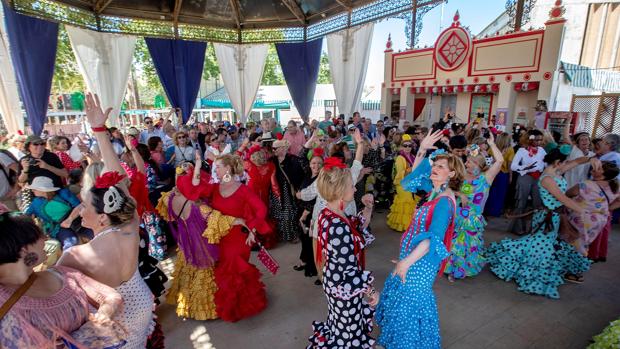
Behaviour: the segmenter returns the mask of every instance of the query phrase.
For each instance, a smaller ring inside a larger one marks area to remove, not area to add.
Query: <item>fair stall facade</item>
[[[549,10],[549,18],[543,29],[533,29],[474,39],[467,29],[461,26],[458,11],[454,18],[453,24],[440,34],[433,47],[394,52],[389,38],[386,46],[384,80],[382,91],[382,115],[396,117],[402,121],[407,119],[414,124],[429,126],[448,113],[455,117],[455,121],[464,123],[483,115],[486,120],[494,114],[498,128],[510,129],[514,123],[524,124],[534,119],[536,112],[551,105],[556,95],[560,63],[560,55],[565,23],[561,2],[557,1],[555,6]]]

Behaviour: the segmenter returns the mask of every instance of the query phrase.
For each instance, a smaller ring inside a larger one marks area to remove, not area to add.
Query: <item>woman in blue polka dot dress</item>
[[[432,165],[430,179],[433,184],[433,189],[427,202],[417,210],[410,226],[401,239],[399,259],[393,272],[386,281],[377,310],[376,319],[381,328],[381,332],[378,342],[387,349],[440,348],[441,344],[438,315],[435,297],[433,293],[432,286],[441,266],[442,260],[448,256],[448,249],[455,217],[455,204],[454,191],[458,189],[462,183],[464,174],[464,167],[461,160],[450,154],[436,154],[431,155]],[[421,144],[419,158],[424,157],[426,149],[428,149],[442,136],[438,133],[426,137]]]
[[[372,286],[373,278],[369,271],[364,270],[364,248],[367,243],[361,233],[368,225],[372,207],[366,206],[363,217],[360,221],[345,214],[343,209],[353,200],[355,190],[350,171],[340,159],[331,157],[324,160],[324,166],[317,179],[317,188],[319,193],[328,203],[319,215],[317,227],[318,231],[317,266],[323,264],[323,287],[328,303],[328,316],[326,322],[313,322],[313,334],[309,339],[311,344],[306,348],[324,348],[337,349],[360,348],[372,348],[375,341],[371,336],[373,308],[378,301],[378,296]]]
[[[544,208],[536,211],[532,219],[532,233],[517,239],[505,239],[491,244],[485,253],[492,272],[505,281],[515,280],[518,286],[518,290],[526,293],[546,296],[555,299],[559,298],[558,286],[564,283],[565,277],[571,277],[571,280],[579,279],[578,275],[588,270],[590,265],[589,260],[576,251],[574,247],[565,241],[558,239],[558,232],[560,224],[560,215],[558,211],[561,207],[565,206],[575,212],[585,214],[584,209],[577,203],[565,195],[567,183],[562,174],[568,170],[580,164],[591,162],[592,166],[601,166],[600,161],[585,157],[566,162],[567,155],[571,152],[569,147],[561,146],[548,153],[543,160],[548,164],[538,183]]]

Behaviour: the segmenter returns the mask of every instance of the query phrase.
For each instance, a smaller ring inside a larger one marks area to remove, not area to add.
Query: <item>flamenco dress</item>
[[[484,247],[483,233],[487,223],[483,215],[486,200],[488,197],[490,186],[482,173],[480,176],[470,181],[465,181],[461,187],[460,192],[467,195],[467,204],[458,208],[455,221],[455,228],[451,251],[447,263],[445,273],[456,279],[475,276],[480,273],[485,263],[485,260],[482,254]]]
[[[264,310],[267,304],[265,285],[260,281],[261,273],[249,260],[251,249],[246,243],[248,235],[240,225],[233,225],[219,243],[219,260],[215,267],[215,280],[218,289],[215,294],[215,300],[217,315],[225,321],[234,322],[257,314]],[[271,228],[266,220],[267,209],[259,197],[255,195],[250,188],[242,184],[234,193],[227,197],[221,196],[218,184],[210,184],[203,194],[207,197],[212,208],[228,216],[244,219],[247,227],[255,230],[259,235],[269,234]]]
[[[278,183],[275,176],[275,166],[271,161],[262,166],[257,166],[250,160],[244,162],[248,178],[247,185],[264,203],[265,207],[269,207],[270,201],[270,193],[274,193],[278,198],[280,193]],[[278,239],[275,228],[275,222],[271,219],[269,219],[268,224],[272,227],[269,233],[264,235],[259,236],[262,244],[268,249],[274,248],[277,245]]]
[[[410,223],[417,203],[412,193],[405,190],[401,184],[401,182],[409,172],[414,160],[413,156],[402,153],[396,157],[394,165],[394,177],[393,182],[395,189],[394,199],[387,217],[387,225],[392,229],[399,232],[406,230]]]
[[[558,231],[560,223],[560,218],[558,210],[563,205],[540,184],[543,178],[549,175],[543,175],[538,182],[541,198],[545,208],[536,211],[533,216],[531,233],[518,239],[504,239],[499,242],[493,242],[486,251],[485,255],[493,273],[501,279],[508,281],[515,280],[518,286],[518,290],[530,294],[542,295],[554,299],[559,299],[558,286],[564,283],[563,276],[568,273],[577,275],[587,271],[590,266],[590,261],[576,251],[573,246],[562,240],[558,239]],[[562,177],[552,177],[562,192],[566,191],[566,180]]]
[[[308,349],[317,348],[343,349],[348,348],[373,348],[375,340],[371,337],[373,310],[363,298],[365,293],[372,288],[373,277],[369,271],[364,270],[364,257],[363,250],[365,246],[364,238],[357,230],[356,221],[349,218],[344,218],[333,212],[328,208],[324,208],[318,219],[319,247],[317,253],[317,264],[321,265],[321,256],[325,255],[325,263],[323,267],[323,288],[328,304],[328,314],[326,322],[313,321],[313,334],[309,339]]]
[[[382,328],[378,343],[388,349],[433,348],[441,348],[441,342],[438,313],[435,296],[432,288],[435,278],[441,270],[442,261],[448,256],[449,237],[452,233],[455,211],[455,205],[449,197],[439,197],[424,204],[418,209],[410,226],[401,239],[399,261],[405,258],[424,240],[430,240],[429,252],[408,269],[404,284],[399,276],[391,275],[386,280],[377,310],[376,318],[378,324]]]
[[[620,348],[620,319],[619,319],[612,322],[599,334],[593,337],[593,343],[588,346],[587,349],[605,349]]]
[[[172,203],[175,197],[175,192],[163,193],[157,208],[164,219],[168,221],[172,232],[178,244],[178,249],[171,287],[166,297],[167,302],[176,306],[176,312],[179,317],[201,320],[216,319],[217,315],[214,296],[217,289],[214,273],[214,266],[218,258],[218,249],[217,244],[222,237],[226,235],[232,226],[233,217],[224,216],[201,202],[187,202],[190,213],[185,219],[176,215],[172,208]]]

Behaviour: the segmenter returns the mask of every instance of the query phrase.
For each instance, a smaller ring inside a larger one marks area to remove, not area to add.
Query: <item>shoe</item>
[[[314,277],[318,275],[317,272],[309,272],[306,268],[304,275],[306,277]]]
[[[322,282],[318,279],[316,280],[315,280],[314,284],[318,286],[321,286],[322,284]]]
[[[293,266],[293,269],[297,271],[301,271],[305,270],[306,267],[305,264],[301,264]]]
[[[567,282],[570,282],[580,284],[584,282],[584,279],[582,275],[566,274],[564,278]]]

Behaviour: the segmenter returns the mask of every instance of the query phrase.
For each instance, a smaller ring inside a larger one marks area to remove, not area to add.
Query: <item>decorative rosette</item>
[[[464,183],[461,187],[461,192],[466,195],[471,195],[473,192],[473,187],[472,185],[468,183]]]

